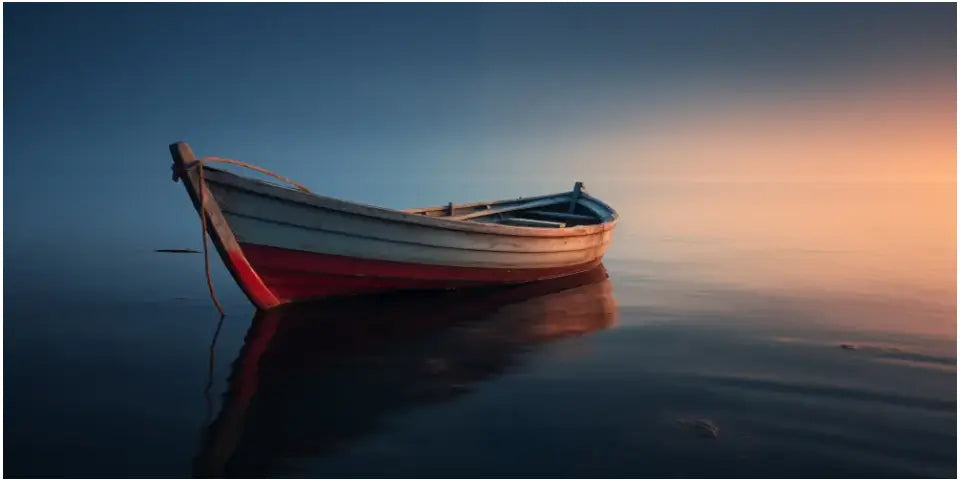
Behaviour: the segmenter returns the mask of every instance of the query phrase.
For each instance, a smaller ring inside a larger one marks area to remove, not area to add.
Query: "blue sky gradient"
[[[662,118],[708,113],[743,96],[748,107],[758,98],[781,99],[807,92],[858,91],[887,78],[895,86],[924,80],[917,89],[938,94],[931,99],[955,114],[956,6],[941,4],[93,4],[4,4],[4,224],[7,257],[56,245],[67,237],[81,251],[120,247],[153,248],[199,246],[197,222],[181,186],[170,183],[167,143],[188,140],[199,155],[218,155],[256,163],[332,196],[399,208],[531,194],[569,188],[576,179],[596,186],[639,165],[656,169],[670,161],[659,156],[608,155],[590,146],[607,144],[609,131],[633,137],[634,125],[654,125]]]

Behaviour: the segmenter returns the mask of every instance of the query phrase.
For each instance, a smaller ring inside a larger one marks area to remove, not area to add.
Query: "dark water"
[[[9,477],[184,476],[649,477],[956,477],[956,285],[955,186],[951,185],[660,185],[622,188],[612,184],[592,189],[619,208],[622,218],[603,270],[552,283],[476,292],[406,295],[329,302],[316,308],[257,316],[218,266],[215,281],[229,314],[220,325],[205,293],[200,255],[155,253],[151,250],[197,245],[149,245],[128,251],[51,253],[39,247],[7,252],[4,318],[4,474]],[[695,422],[709,422],[719,430],[713,435]]]

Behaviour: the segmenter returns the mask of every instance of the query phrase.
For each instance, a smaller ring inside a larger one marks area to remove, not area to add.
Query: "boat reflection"
[[[256,314],[238,359],[234,363],[222,409],[204,433],[203,443],[194,463],[195,477],[264,477],[276,472],[278,459],[303,456],[316,457],[331,453],[350,441],[377,430],[386,415],[430,402],[448,401],[469,392],[476,383],[499,375],[522,362],[523,352],[538,344],[606,328],[616,323],[617,309],[606,271],[602,265],[593,270],[565,278],[524,285],[477,290],[408,293],[338,299],[307,307],[285,308]]]

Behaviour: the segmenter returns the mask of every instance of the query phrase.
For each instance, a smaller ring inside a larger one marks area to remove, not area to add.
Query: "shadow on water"
[[[345,447],[351,442],[379,430],[387,416],[418,405],[450,401],[470,392],[477,383],[497,376],[522,363],[524,352],[539,344],[608,328],[617,321],[617,309],[605,268],[601,265],[593,270],[565,278],[517,286],[475,290],[412,293],[346,298],[316,304],[258,313],[253,320],[238,358],[234,362],[224,403],[217,418],[205,430],[192,473],[199,477],[242,476],[262,477],[276,471],[282,458],[324,456]]]

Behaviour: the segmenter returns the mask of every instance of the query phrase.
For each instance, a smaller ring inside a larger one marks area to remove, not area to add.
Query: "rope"
[[[261,167],[244,162],[220,157],[205,157],[198,160],[186,168],[192,168],[197,165],[205,163],[224,163],[231,164],[247,168],[273,177],[281,181],[296,187],[297,189],[306,193],[312,193],[308,188],[286,177],[281,176],[275,173]]]
[[[204,168],[201,166],[206,163],[224,163],[231,164],[251,169],[258,172],[271,176],[295,187],[299,190],[308,193],[313,193],[304,186],[286,177],[281,176],[266,169],[248,163],[230,159],[218,157],[205,157],[195,161],[185,167],[186,169],[197,168],[200,182],[199,188],[200,200],[200,210],[202,229],[202,237],[205,271],[206,279],[211,299],[221,315],[221,319],[226,314],[216,295],[210,271],[210,266],[208,248],[208,243],[207,218],[205,204],[206,185],[204,177]]]
[[[213,381],[215,370],[215,355],[218,338],[222,328],[224,319],[222,314],[219,320],[211,342],[209,346],[209,355],[208,376],[206,385],[204,389],[204,393],[207,409],[206,424],[208,425],[212,422],[213,416],[213,401],[210,393],[213,385]]]

